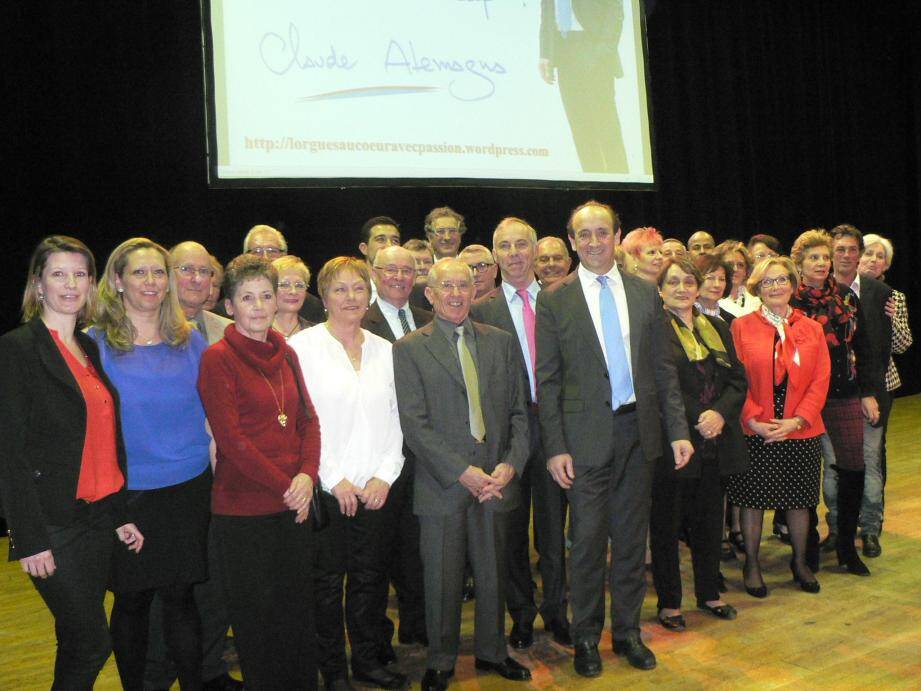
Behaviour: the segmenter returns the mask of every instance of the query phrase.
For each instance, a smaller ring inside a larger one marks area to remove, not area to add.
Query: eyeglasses
[[[203,279],[210,279],[213,275],[213,270],[208,267],[198,267],[187,264],[176,266],[176,270],[183,276],[187,278],[191,278],[196,275]]]
[[[385,277],[391,278],[400,276],[405,277],[412,277],[415,273],[415,269],[413,269],[402,267],[389,266],[385,267],[379,266],[374,266],[374,268],[384,274]]]
[[[292,289],[297,292],[306,291],[308,285],[302,281],[289,282],[291,281],[280,281],[278,284],[278,290],[290,290]]]
[[[459,228],[455,227],[454,228],[448,227],[446,228],[438,228],[431,231],[432,234],[439,237],[445,237],[457,234],[459,233]]]
[[[471,270],[475,274],[480,273],[486,271],[490,267],[494,265],[494,262],[487,262],[483,261],[478,263],[472,264],[468,264]]]
[[[281,256],[285,251],[276,247],[253,247],[248,250],[248,253],[258,255],[258,256],[275,257]]]
[[[439,286],[444,292],[452,292],[456,290],[462,293],[468,292],[471,288],[471,284],[465,281],[455,283],[455,282],[444,281],[440,283]]]
[[[770,288],[775,285],[779,287],[787,286],[790,282],[790,277],[786,275],[782,275],[772,279],[770,278],[761,279],[760,284],[762,288]]]

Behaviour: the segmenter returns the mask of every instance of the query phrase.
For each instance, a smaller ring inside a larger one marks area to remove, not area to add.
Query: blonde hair
[[[73,237],[61,235],[53,235],[45,238],[37,245],[31,257],[22,300],[22,321],[27,322],[36,317],[40,316],[43,310],[42,300],[38,293],[38,283],[50,256],[56,252],[78,253],[86,259],[90,285],[86,303],[78,315],[78,324],[90,321],[95,310],[96,292],[96,266],[93,254],[83,242]]]
[[[797,290],[799,282],[798,273],[793,261],[789,257],[783,256],[769,257],[762,260],[755,266],[746,282],[746,287],[749,293],[754,296],[760,297],[761,282],[769,269],[773,266],[782,266],[786,271],[794,292]],[[727,282],[730,280],[727,274]]]
[[[159,307],[159,334],[162,341],[174,347],[184,346],[188,343],[193,327],[185,317],[178,301],[175,274],[172,270],[168,252],[160,245],[146,238],[139,237],[127,240],[119,245],[110,256],[99,284],[95,326],[104,333],[107,343],[117,350],[125,352],[133,350],[137,332],[126,312],[122,294],[118,291],[115,279],[117,275],[121,279],[131,253],[144,249],[152,249],[161,256],[168,275],[169,291]]]
[[[333,280],[346,271],[353,271],[363,280],[370,298],[371,290],[371,284],[370,271],[367,263],[354,257],[341,256],[328,260],[321,269],[317,278],[319,296],[325,300],[327,292]]]
[[[283,271],[291,270],[295,270],[299,272],[303,278],[305,283],[309,285],[311,276],[310,268],[299,257],[292,255],[286,255],[272,261],[272,264],[280,276]]]
[[[797,267],[801,267],[805,252],[813,247],[822,246],[826,246],[832,255],[833,249],[833,241],[832,236],[824,229],[819,228],[808,230],[802,233],[795,241],[791,250],[791,259]]]
[[[746,275],[750,274],[752,269],[752,257],[747,247],[742,242],[735,240],[725,240],[714,248],[714,253],[721,257],[724,262],[728,263],[731,254],[737,252],[742,255],[746,268]],[[731,281],[731,276],[726,277]]]

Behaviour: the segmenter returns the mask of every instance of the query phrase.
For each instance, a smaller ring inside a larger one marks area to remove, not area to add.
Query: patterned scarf
[[[791,366],[800,364],[800,357],[795,344],[789,345],[785,327],[795,321],[794,315],[800,314],[788,307],[786,316],[779,316],[763,305],[759,313],[761,317],[776,329],[779,337],[774,349],[774,385],[781,385]]]
[[[856,375],[856,365],[851,345],[857,326],[857,316],[853,293],[848,292],[846,298],[842,298],[838,290],[838,285],[833,275],[829,274],[823,286],[819,288],[812,288],[801,282],[796,292],[795,298],[798,308],[807,316],[818,322],[822,326],[828,346],[832,348],[844,345],[849,353],[849,379],[853,380]]]

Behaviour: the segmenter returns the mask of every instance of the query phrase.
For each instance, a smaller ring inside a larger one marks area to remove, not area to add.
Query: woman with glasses
[[[278,273],[277,308],[273,325],[287,340],[300,331],[314,325],[299,315],[307,295],[310,278],[310,270],[301,259],[292,255],[288,255],[274,260],[272,264]]]
[[[762,301],[759,310],[734,319],[731,329],[737,355],[744,366],[749,386],[740,418],[751,458],[748,472],[730,477],[728,487],[729,502],[741,507],[741,527],[744,539],[745,557],[743,581],[746,590],[752,597],[765,598],[768,593],[758,560],[764,509],[785,510],[794,553],[790,566],[794,579],[805,592],[819,592],[819,585],[806,562],[809,510],[818,503],[821,462],[820,436],[825,431],[822,414],[831,371],[829,355],[821,325],[789,305],[799,282],[793,261],[786,257],[766,259],[757,265],[747,283],[748,290]]]
[[[790,303],[821,325],[831,360],[831,377],[826,404],[821,412],[826,432],[822,439],[822,448],[827,474],[830,467],[837,473],[838,495],[837,536],[836,549],[838,561],[852,575],[869,576],[870,572],[859,557],[854,545],[863,492],[865,470],[863,446],[864,417],[872,425],[879,421],[879,407],[874,395],[872,372],[877,371],[875,354],[870,346],[859,300],[850,288],[836,281],[832,272],[833,241],[831,236],[822,229],[807,230],[796,239],[791,252],[792,258],[800,273],[801,282]],[[815,565],[818,561],[818,534],[813,525],[810,546],[811,558]],[[815,513],[816,501],[813,507],[813,523],[818,523]]]
[[[318,276],[318,287],[329,317],[325,323],[301,331],[289,343],[297,354],[322,428],[320,479],[331,524],[319,534],[314,582],[319,667],[327,688],[349,688],[344,630],[348,629],[353,677],[360,682],[384,688],[403,688],[407,677],[384,667],[379,633],[371,623],[384,621],[389,580],[386,568],[393,524],[379,513],[387,504],[389,493],[403,466],[402,437],[396,402],[391,347],[388,341],[360,327],[369,305],[370,275],[367,263],[351,257],[337,257],[325,263]]]
[[[109,257],[99,290],[99,306],[95,323],[88,333],[99,346],[103,368],[119,391],[121,418],[127,457],[127,501],[136,522],[149,541],[141,555],[115,555],[111,579],[114,601],[111,618],[113,645],[120,678],[125,689],[142,689],[147,651],[150,606],[156,594],[163,604],[163,634],[183,689],[201,689],[202,680],[201,625],[191,586],[208,578],[206,554],[211,484],[210,445],[204,411],[196,389],[200,358],[207,346],[204,338],[184,316],[178,298],[177,284],[166,249],[146,238],[133,238],[120,244]]]
[[[763,259],[780,256],[782,252],[782,248],[779,240],[774,236],[767,234],[756,234],[751,236],[748,243],[747,248],[751,258],[753,266],[758,264]]]
[[[733,240],[728,240],[721,243],[715,248],[714,252],[731,270],[727,295],[719,301],[720,307],[737,317],[748,313],[757,310],[760,305],[759,300],[746,289],[746,281],[752,271],[752,261],[751,256],[743,243]]]

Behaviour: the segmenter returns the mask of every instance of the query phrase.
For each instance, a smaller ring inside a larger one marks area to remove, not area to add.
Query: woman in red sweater
[[[229,613],[245,683],[248,689],[316,688],[316,669],[313,657],[312,586],[312,532],[307,519],[320,456],[320,427],[306,391],[297,358],[280,333],[271,328],[276,309],[277,272],[271,264],[251,255],[243,255],[228,263],[223,282],[226,310],[236,321],[226,329],[224,338],[203,353],[198,388],[218,447],[212,496],[213,527]]]
[[[818,593],[819,585],[805,561],[810,509],[818,503],[821,462],[820,437],[824,430],[821,412],[826,400],[830,376],[830,360],[821,325],[789,306],[789,302],[797,286],[797,273],[791,260],[785,256],[763,260],[757,265],[748,281],[748,290],[762,301],[758,311],[734,319],[731,328],[736,351],[745,368],[749,386],[741,417],[751,459],[749,470],[745,474],[731,476],[728,488],[730,502],[741,507],[741,520],[746,556],[743,572],[744,586],[751,596],[764,598],[767,594],[758,559],[764,509],[785,510],[794,553],[790,566],[794,579],[805,592]]]

